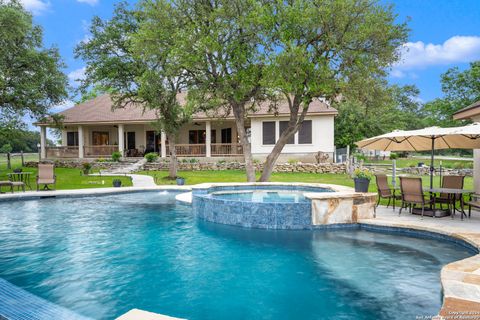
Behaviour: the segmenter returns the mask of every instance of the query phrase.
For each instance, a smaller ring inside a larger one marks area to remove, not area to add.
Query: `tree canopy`
[[[41,118],[48,114],[50,108],[63,102],[67,97],[67,77],[62,71],[64,65],[56,47],[44,48],[42,41],[42,29],[33,23],[31,14],[26,11],[17,0],[8,1],[0,0],[0,122],[4,124],[8,122],[14,122],[27,114],[37,118]]]

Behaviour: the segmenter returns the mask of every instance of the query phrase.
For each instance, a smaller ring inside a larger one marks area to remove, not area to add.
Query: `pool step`
[[[138,309],[133,309],[118,318],[115,319],[118,320],[170,320],[186,320],[184,319],[171,317]]]

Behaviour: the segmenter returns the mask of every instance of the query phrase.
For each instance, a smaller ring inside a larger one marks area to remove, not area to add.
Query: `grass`
[[[441,161],[443,168],[473,168],[473,160],[450,160],[434,159],[434,166],[439,167]],[[422,162],[429,167],[430,163],[430,159],[412,158],[400,158],[396,160],[396,164],[398,168],[402,168],[414,166],[416,167],[419,162]],[[392,160],[387,159],[385,160],[368,160],[364,163],[373,164],[385,164],[392,165]]]
[[[307,173],[273,173],[270,181],[275,182],[296,182],[317,183],[334,184],[352,187],[354,186],[353,180],[346,174],[329,174]],[[186,184],[190,185],[209,182],[245,182],[246,180],[244,171],[236,170],[227,170],[223,171],[182,171],[177,174],[186,179]],[[165,178],[169,175],[167,171],[144,171],[139,174],[147,174],[156,177],[157,184],[164,185],[170,184],[168,185],[176,184],[176,182]],[[473,189],[473,177],[465,177],[465,189]],[[370,191],[375,192],[377,191],[373,179],[370,185]],[[429,181],[429,176],[422,176],[422,178],[424,185],[428,185]],[[434,177],[434,185],[439,186],[439,177]],[[397,179],[397,185],[400,183]]]
[[[95,188],[99,188],[112,187],[113,179],[120,179],[122,182],[122,186],[132,186],[131,178],[118,176],[112,177],[86,176],[82,175],[80,169],[64,168],[55,168],[55,172],[57,179],[56,189],[61,190],[78,189]],[[37,168],[22,167],[20,158],[12,159],[12,169],[7,169],[6,162],[0,162],[0,180],[8,180],[8,173],[10,173],[17,168],[22,168],[24,172],[31,172],[29,183],[34,191],[36,188],[36,182]],[[1,191],[5,191],[4,187]],[[33,161],[32,159],[27,161]]]

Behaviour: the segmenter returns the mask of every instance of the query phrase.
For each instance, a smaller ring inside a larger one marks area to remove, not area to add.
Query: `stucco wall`
[[[334,115],[324,115],[322,116],[309,116],[304,119],[307,120],[312,120],[312,144],[298,144],[298,132],[295,136],[295,144],[287,144],[283,149],[282,154],[294,154],[315,153],[319,151],[333,153],[334,151]],[[251,133],[252,153],[256,155],[264,155],[270,153],[273,148],[273,145],[263,145],[262,122],[267,121],[276,121],[276,137],[278,140],[279,132],[279,121],[288,121],[288,117],[265,117],[260,118],[253,118],[251,121]]]

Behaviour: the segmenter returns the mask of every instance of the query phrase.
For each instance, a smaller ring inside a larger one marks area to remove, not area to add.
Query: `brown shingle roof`
[[[155,112],[151,110],[143,110],[142,106],[137,104],[129,104],[124,108],[112,110],[112,101],[109,95],[105,94],[83,103],[78,104],[73,107],[59,113],[63,118],[63,123],[80,123],[115,122],[133,122],[154,121],[156,118]],[[316,99],[309,106],[309,114],[337,114],[337,110]],[[215,118],[233,118],[232,114],[228,115],[199,112],[193,116],[193,120],[197,120]],[[248,116],[253,117],[273,115],[269,110],[270,103],[264,101],[257,109],[256,111]],[[280,101],[277,106],[278,114],[284,115],[289,113],[288,105],[286,101]],[[186,100],[186,93],[178,93],[178,98],[180,103],[184,104]]]

